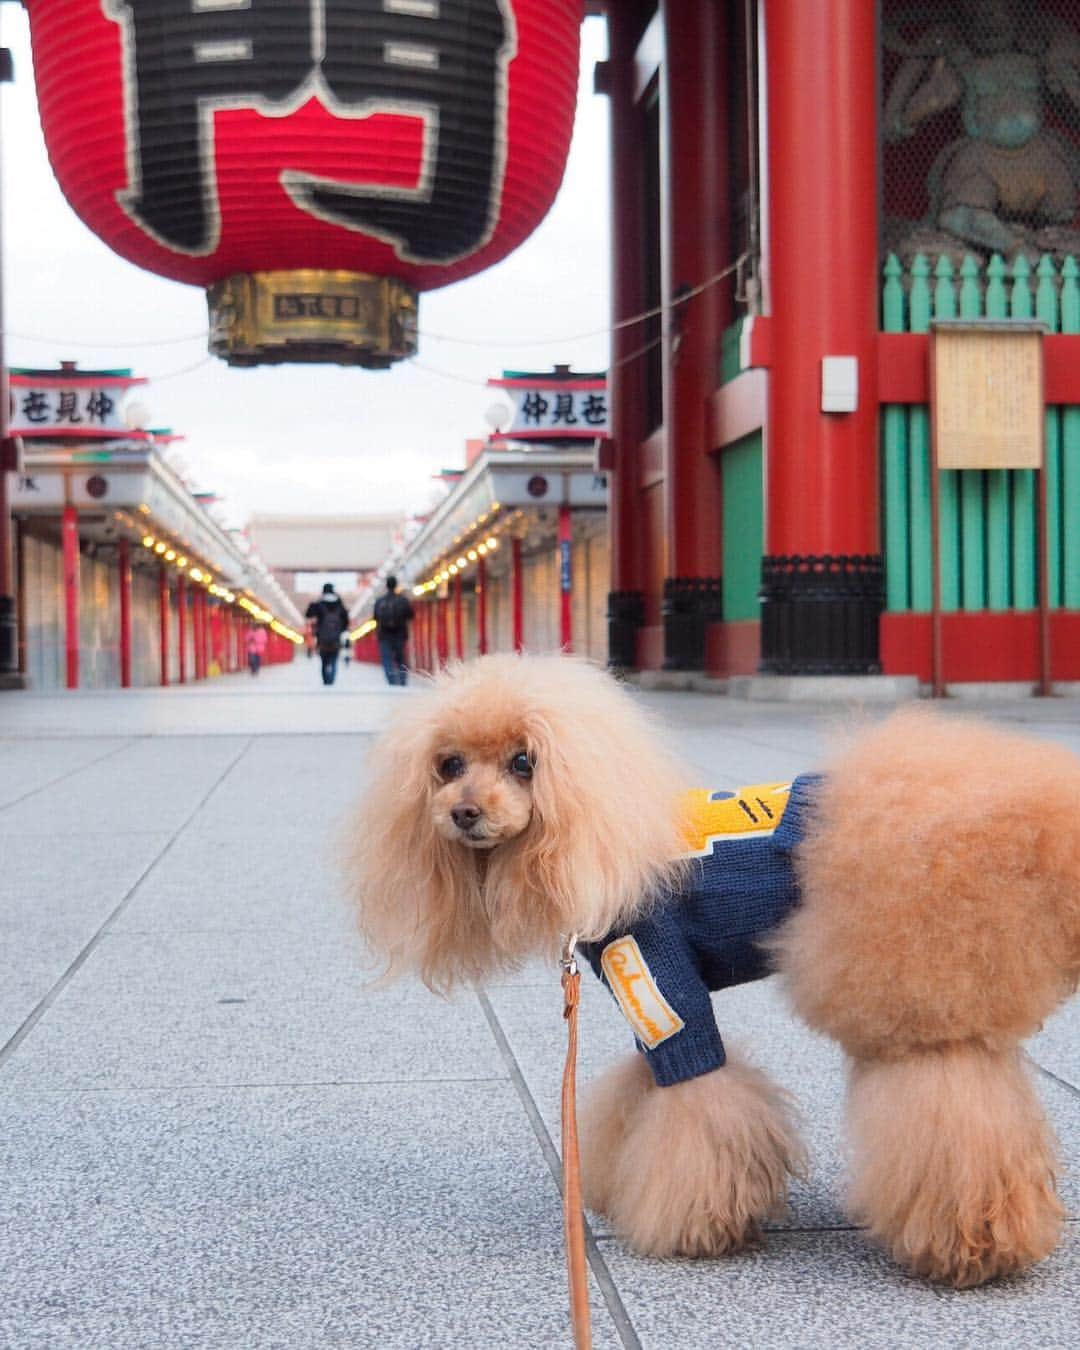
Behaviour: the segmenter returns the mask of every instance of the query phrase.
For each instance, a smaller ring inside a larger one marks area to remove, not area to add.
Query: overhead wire
[[[613,334],[660,316],[668,310],[673,311],[740,269],[750,256],[745,253],[698,285],[683,290],[668,303],[661,303],[628,317],[597,328],[573,334],[528,338],[471,338],[420,330],[418,336],[422,339],[480,348],[508,348],[560,344]],[[7,338],[46,344],[91,347],[147,348],[208,339],[208,330],[182,336],[148,339],[94,341],[66,336],[61,338],[22,333],[5,328],[3,335]]]
[[[52,337],[16,332],[9,329],[3,329],[3,338],[60,346],[104,348],[116,347],[131,348],[147,348],[159,346],[175,345],[196,340],[206,341],[208,337],[208,330],[189,335],[150,339],[116,340],[93,340],[74,338],[70,336]]]

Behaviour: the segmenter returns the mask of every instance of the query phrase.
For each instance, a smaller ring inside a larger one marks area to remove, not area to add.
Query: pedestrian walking
[[[349,619],[348,611],[330,582],[323,585],[321,598],[309,604],[305,617],[311,621],[313,635],[321,660],[322,683],[326,686],[334,684],[338,659],[343,641],[346,637]]]
[[[268,642],[266,629],[261,624],[248,628],[245,642],[249,669],[252,676],[257,676],[262,664]]]
[[[392,575],[386,578],[386,593],[375,602],[374,611],[377,637],[383,668],[388,683],[393,686],[404,686],[407,681],[407,670],[404,657],[405,647],[408,637],[408,625],[414,617],[414,611],[409,598],[397,591],[397,578]]]

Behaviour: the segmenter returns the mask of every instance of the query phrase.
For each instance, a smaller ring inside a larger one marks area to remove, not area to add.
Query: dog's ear
[[[433,761],[438,724],[430,690],[411,697],[410,706],[374,745],[367,766],[369,778],[361,800],[348,822],[344,852],[347,870],[346,887],[356,907],[359,928],[372,953],[384,966],[384,980],[414,970],[432,990],[447,991],[457,982],[483,975],[490,965],[491,938],[485,920],[474,859],[443,838],[435,829],[429,800],[436,785]]]
[[[656,895],[674,888],[685,865],[677,859],[684,850],[681,797],[687,780],[667,748],[664,737],[631,696],[604,673],[581,662],[563,660],[552,698],[528,721],[529,748],[535,756],[532,823],[507,859],[515,860],[514,876],[499,876],[509,892],[516,891],[523,921],[534,920],[537,912],[547,913],[549,926],[563,933],[573,931],[585,939],[596,939],[628,921]],[[500,896],[494,910],[503,923],[507,908]]]

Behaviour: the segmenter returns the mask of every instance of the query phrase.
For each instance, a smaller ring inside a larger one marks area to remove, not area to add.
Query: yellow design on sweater
[[[706,855],[711,853],[714,841],[727,837],[751,838],[771,835],[780,823],[789,800],[791,786],[791,781],[739,788],[735,793],[721,790],[695,789],[684,794],[683,836],[690,855]]]

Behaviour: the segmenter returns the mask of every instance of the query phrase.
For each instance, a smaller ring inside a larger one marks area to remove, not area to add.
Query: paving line
[[[100,763],[123,750],[129,749],[134,738],[126,737],[120,745],[66,772],[61,774],[9,801],[0,804],[0,811],[8,809],[66,780],[71,778]],[[3,739],[16,739],[11,736]]]
[[[0,1070],[2,1068],[49,1010],[66,987],[100,944],[114,924],[127,908],[143,882],[168,854],[187,828],[254,743],[254,737],[249,737],[233,759],[222,771],[211,786],[176,830],[172,837],[156,857],[149,862],[116,906],[62,974],[0,1050]]]
[[[1080,1098],[1080,1087],[1061,1077],[1035,1060],[1029,1053],[1025,1052],[1029,1061],[1038,1071],[1073,1095]]]
[[[560,1195],[562,1173],[561,1160],[503,1029],[489,1000],[482,990],[476,988],[475,992],[498,1049],[507,1067],[511,1081],[520,1099]],[[584,1219],[586,1253],[590,1268],[625,1350],[644,1350],[589,1223]]]

